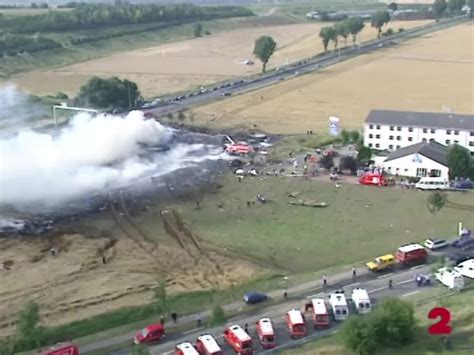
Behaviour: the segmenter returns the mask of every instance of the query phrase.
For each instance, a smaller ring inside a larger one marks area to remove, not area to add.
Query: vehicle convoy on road
[[[200,355],[200,354],[192,344],[188,342],[186,342],[176,345],[175,350],[175,355]]]
[[[474,258],[470,259],[462,262],[453,268],[453,270],[459,273],[463,276],[472,279],[474,279]]]
[[[223,351],[220,346],[212,335],[206,334],[198,337],[195,347],[199,353],[201,355],[222,355]]]
[[[354,307],[359,314],[364,314],[369,313],[372,309],[371,301],[369,296],[367,290],[360,288],[354,288],[356,289],[352,290],[351,297]]]
[[[406,266],[425,263],[427,262],[428,254],[425,248],[419,244],[415,243],[400,246],[395,253],[395,255],[391,254],[382,255],[367,263],[366,265],[369,270],[373,272],[379,272],[384,270],[391,269],[398,264]]]
[[[49,349],[38,352],[37,351],[37,355],[79,355],[79,350],[77,346],[75,344],[71,343],[59,343],[54,346],[49,348]]]
[[[258,339],[262,348],[265,349],[270,349],[275,347],[277,343],[276,341],[276,337],[274,329],[272,320],[269,318],[261,318],[256,324],[256,331]]]
[[[134,338],[134,343],[136,344],[140,344],[151,343],[159,341],[165,336],[165,331],[164,327],[160,324],[153,324],[148,326],[137,332]]]
[[[303,315],[300,310],[292,309],[285,314],[285,322],[288,328],[291,338],[295,339],[300,338],[306,336],[307,332],[305,320]]]
[[[331,310],[334,321],[341,321],[347,319],[349,315],[349,310],[346,298],[343,291],[336,291],[328,296],[328,300]]]
[[[449,245],[448,241],[444,239],[439,239],[429,238],[425,240],[424,246],[429,249],[434,251],[435,250],[436,250],[449,246]]]
[[[435,277],[438,281],[452,290],[459,290],[463,289],[465,285],[463,276],[459,272],[447,267],[444,267],[435,272]]]
[[[371,261],[366,264],[367,267],[370,271],[377,272],[393,268],[393,267],[397,262],[394,255],[392,254],[387,254],[378,257]]]
[[[249,355],[254,353],[253,344],[252,339],[248,333],[238,325],[232,325],[224,330],[223,334],[225,342],[231,346],[237,354],[242,355]]]
[[[310,312],[313,323],[315,329],[320,327],[325,328],[330,326],[330,322],[329,313],[326,304],[325,300],[321,298],[314,298],[305,304],[305,312]]]

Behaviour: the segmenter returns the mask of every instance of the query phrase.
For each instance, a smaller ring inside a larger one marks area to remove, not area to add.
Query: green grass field
[[[437,215],[430,214],[426,206],[427,193],[388,188],[369,187],[347,184],[338,189],[331,183],[306,181],[301,178],[289,177],[267,177],[249,178],[238,184],[236,176],[226,176],[222,182],[223,188],[216,194],[208,194],[201,203],[201,210],[196,210],[193,202],[180,204],[176,206],[198,234],[213,244],[225,247],[243,255],[248,255],[290,272],[314,271],[340,264],[359,263],[385,252],[392,252],[401,244],[413,241],[422,241],[430,235],[447,236],[455,235],[458,221],[472,222],[472,212],[462,211],[445,208]],[[298,198],[323,201],[330,205],[326,208],[313,208],[290,206],[288,193],[299,192]],[[451,194],[450,200],[463,204],[472,203],[472,194]],[[247,201],[255,201],[255,196],[260,193],[270,201],[263,205],[258,203],[248,208]]]
[[[402,348],[392,349],[386,349],[378,351],[377,355],[396,355],[400,354],[409,355],[422,355],[443,354],[462,355],[473,354],[474,350],[474,304],[472,301],[474,298],[474,288],[460,293],[439,298],[425,303],[416,298],[409,300],[415,302],[416,307],[415,310],[418,321],[418,330],[416,340],[413,344]],[[280,354],[289,355],[352,355],[351,352],[344,348],[341,335],[338,334],[314,341],[303,346],[290,350],[280,352]],[[445,306],[451,311],[453,332],[451,337],[453,348],[452,350],[445,350],[440,336],[430,336],[427,332],[427,327],[434,322],[428,319],[427,315],[430,309],[438,306]],[[445,292],[444,288],[436,288],[433,292]],[[427,297],[425,291],[418,298]]]

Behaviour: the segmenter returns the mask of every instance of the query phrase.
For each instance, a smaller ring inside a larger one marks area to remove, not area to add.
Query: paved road
[[[282,79],[315,71],[321,68],[324,68],[355,56],[368,53],[389,46],[396,45],[402,41],[453,26],[467,20],[466,15],[461,17],[447,20],[398,33],[392,36],[369,42],[364,43],[355,47],[349,47],[317,57],[304,60],[279,68],[279,71],[240,80],[235,80],[231,82],[233,85],[222,88],[218,88],[224,84],[215,84],[205,93],[194,96],[185,97],[178,101],[173,101],[160,106],[146,109],[146,111],[150,111],[157,115],[165,115],[169,113],[173,113],[209,102],[222,99],[221,93],[227,92],[233,95],[257,89],[277,83]],[[163,101],[170,100],[174,100],[175,96],[163,97]]]
[[[273,319],[277,338],[278,345],[284,345],[295,342],[290,338],[283,319],[285,312],[292,308],[303,309],[304,299],[312,297],[324,297],[330,292],[336,289],[343,289],[347,297],[349,297],[351,290],[356,287],[362,287],[366,289],[375,303],[384,297],[390,296],[395,297],[407,297],[431,288],[426,286],[422,287],[417,287],[414,282],[415,275],[419,272],[430,272],[430,266],[422,265],[424,266],[408,269],[391,274],[385,274],[369,280],[365,277],[361,277],[359,281],[350,283],[342,287],[332,287],[329,285],[325,291],[313,292],[308,292],[302,297],[296,297],[288,302],[270,307],[260,311],[255,312],[251,315],[246,315],[234,318],[228,325],[239,323],[243,328],[246,323],[249,325],[250,335],[254,338],[254,342],[256,353],[263,353],[256,340],[255,324],[260,317],[269,317]],[[184,341],[190,341],[194,342],[198,336],[204,332],[213,334],[221,345],[226,353],[232,353],[232,349],[228,345],[224,344],[222,337],[224,326],[208,330],[198,330],[181,333],[171,334],[164,343],[149,347],[151,355],[166,354],[172,354],[175,345]],[[323,336],[330,332],[334,332],[340,323],[333,324],[331,328],[325,331],[315,331],[310,325],[309,317],[307,317],[308,331],[308,335],[314,338]],[[393,289],[388,289],[388,280],[393,279]]]

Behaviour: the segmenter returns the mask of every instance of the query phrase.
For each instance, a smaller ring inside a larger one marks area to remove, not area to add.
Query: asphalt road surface
[[[374,305],[383,297],[397,297],[404,298],[434,287],[439,287],[434,279],[432,286],[423,286],[419,287],[415,284],[414,280],[417,273],[429,273],[432,267],[428,265],[422,265],[394,273],[384,274],[371,279],[364,276],[342,287],[332,287],[329,284],[324,292],[310,293],[306,294],[306,298],[321,297],[325,297],[331,292],[335,290],[343,290],[348,299],[352,290],[357,287],[365,288],[369,293]],[[254,348],[257,353],[263,353],[270,352],[261,349],[258,343],[255,331],[255,324],[261,317],[270,317],[273,321],[279,348],[273,350],[277,350],[293,343],[300,343],[308,339],[292,340],[284,323],[284,314],[289,310],[293,308],[303,310],[304,302],[304,298],[299,298],[258,311],[251,315],[236,317],[226,325],[238,324],[243,327],[248,324],[249,328],[249,332],[254,341]],[[172,354],[175,345],[185,341],[190,341],[194,343],[198,336],[204,333],[213,335],[221,345],[225,353],[233,353],[232,349],[223,341],[222,332],[226,326],[222,326],[209,330],[201,330],[197,329],[183,333],[177,333],[171,334],[167,337],[165,342],[149,347],[150,354],[154,355],[163,354]],[[341,322],[333,322],[330,329],[324,330],[314,330],[311,324],[311,320],[308,315],[306,320],[308,332],[307,338],[315,338],[324,336],[331,332],[336,331]],[[393,288],[389,290],[388,285],[389,278],[393,280]],[[354,312],[350,304],[350,312]]]
[[[358,45],[340,49],[318,57],[307,59],[282,67],[277,71],[251,78],[241,79],[236,79],[231,82],[223,83],[219,83],[207,88],[205,93],[196,94],[192,96],[192,92],[181,94],[182,98],[179,100],[175,100],[177,96],[173,96],[163,97],[163,103],[159,106],[142,109],[148,112],[152,112],[156,115],[164,115],[178,112],[182,110],[220,99],[224,99],[223,93],[228,93],[232,95],[238,94],[275,84],[284,79],[311,72],[329,66],[358,55],[364,54],[389,46],[396,45],[402,41],[453,26],[466,20],[468,16],[461,16],[461,17],[430,24],[417,28],[398,33],[394,35]]]

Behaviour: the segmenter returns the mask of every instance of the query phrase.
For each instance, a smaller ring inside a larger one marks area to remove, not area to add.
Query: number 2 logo
[[[452,330],[451,326],[449,324],[451,320],[451,315],[450,311],[446,308],[442,307],[437,307],[430,310],[428,314],[429,319],[440,319],[436,323],[432,324],[428,329],[428,333],[432,335],[442,335],[451,334]]]

